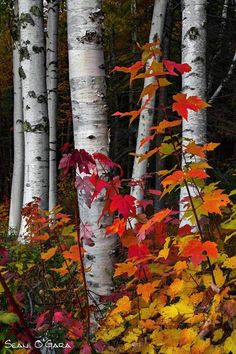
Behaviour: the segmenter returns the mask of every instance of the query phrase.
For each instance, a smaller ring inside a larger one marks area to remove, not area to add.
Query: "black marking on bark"
[[[39,95],[37,99],[38,103],[43,103],[47,102],[47,97],[44,95]]]
[[[36,98],[37,97],[35,91],[29,91],[28,94],[30,98]]]
[[[19,51],[20,55],[20,61],[22,61],[24,59],[29,60],[30,58],[30,54],[27,47],[26,46],[24,47],[22,46]]]
[[[44,47],[33,46],[32,48],[33,52],[37,54],[40,53],[44,51]]]
[[[98,66],[100,69],[105,69],[105,64],[102,64]]]
[[[200,62],[204,63],[204,58],[202,57],[198,56],[192,61],[193,63]]]
[[[20,78],[24,80],[25,78],[26,80],[26,75],[22,67],[23,66],[20,66],[18,71],[19,73]]]
[[[88,139],[92,140],[97,138],[93,135],[89,135],[91,136],[88,136]]]
[[[85,35],[81,37],[77,37],[76,39],[83,44],[88,43],[92,43],[101,44],[102,42],[102,36],[96,31],[91,31],[87,30]]]
[[[198,28],[194,27],[192,27],[186,32],[185,37],[186,38],[188,36],[190,40],[196,40],[200,35]]]
[[[39,155],[38,157],[37,155],[36,160],[41,161],[41,157]]]
[[[104,19],[103,12],[101,9],[98,9],[94,10],[94,11],[90,13],[89,18],[90,18],[92,22],[98,21],[102,21]]]

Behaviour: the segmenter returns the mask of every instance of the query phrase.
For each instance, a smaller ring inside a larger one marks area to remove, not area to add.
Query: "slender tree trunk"
[[[19,73],[20,64],[19,41],[19,19],[18,2],[19,1],[15,0],[14,5],[14,10],[13,47],[13,75],[14,97],[14,124],[13,130],[14,136],[14,155],[13,176],[11,190],[11,201],[10,205],[9,226],[9,233],[14,233],[19,232],[20,225],[21,221],[21,211],[23,199],[24,168],[24,143],[23,120],[22,94],[21,79]]]
[[[22,92],[23,104],[24,126],[25,152],[24,188],[23,205],[31,201],[35,196],[41,199],[40,205],[44,209],[48,209],[48,156],[49,152],[48,145],[48,121],[47,102],[46,79],[44,33],[43,18],[43,0],[19,0],[19,12],[21,28],[21,50],[20,48],[21,62],[20,73],[22,81]],[[24,236],[25,228],[25,223],[22,221],[20,235],[21,240]]]
[[[47,83],[48,105],[49,131],[49,210],[51,210],[56,206],[57,202],[57,168],[56,149],[57,145],[56,130],[57,106],[57,95],[58,73],[58,25],[59,5],[58,0],[48,0],[47,34],[46,47],[47,52],[46,56],[47,60]]]
[[[146,143],[144,146],[140,147],[140,143],[143,138],[149,135],[149,129],[152,125],[154,116],[155,100],[154,96],[149,102],[146,107],[142,112],[139,119],[139,124],[137,141],[136,150],[136,154],[143,154],[148,151],[149,147],[149,143]],[[155,0],[154,5],[152,21],[149,39],[149,42],[153,42],[158,39],[162,40],[163,28],[164,26],[165,16],[168,0]],[[134,162],[132,175],[132,179],[139,180],[143,177],[147,170],[147,165],[148,161],[146,160],[139,163],[138,162],[139,159],[135,157]],[[138,185],[131,188],[131,195],[138,199],[143,199],[143,189]],[[154,82],[154,78],[146,78],[144,81],[144,87]],[[147,98],[146,95],[142,101],[142,106],[146,102]],[[150,61],[149,63],[146,65],[150,65]]]
[[[100,152],[108,154],[107,108],[105,99],[106,91],[104,65],[104,56],[102,42],[102,36],[101,25],[102,19],[101,0],[68,0],[68,31],[69,53],[69,72],[72,104],[74,137],[75,148],[80,149],[84,149],[90,153]],[[86,275],[90,292],[102,295],[110,293],[113,287],[112,280],[112,271],[114,259],[114,251],[117,241],[115,237],[105,237],[105,227],[108,221],[104,219],[98,224],[98,220],[104,205],[104,201],[101,195],[95,200],[89,209],[85,204],[83,199],[79,194],[79,204],[81,223],[91,225],[95,237],[94,240],[95,245],[91,247],[84,245],[86,250],[85,263],[86,267],[90,268]]]
[[[197,96],[204,100],[206,97],[206,8],[207,0],[182,0],[182,63],[188,63],[192,68],[191,72],[185,73],[182,77],[182,91],[188,95]],[[182,136],[183,140],[183,147],[188,144],[191,139],[197,144],[204,144],[206,141],[207,123],[206,110],[201,110],[198,112],[190,111],[188,117],[188,121],[183,120]],[[182,218],[186,205],[182,200],[187,196],[186,188],[181,188],[180,199],[180,217]],[[191,162],[191,157],[185,155],[182,160],[183,167],[186,163]],[[189,187],[192,195],[197,195],[194,187],[190,185]],[[186,220],[182,220],[182,225],[189,222]]]

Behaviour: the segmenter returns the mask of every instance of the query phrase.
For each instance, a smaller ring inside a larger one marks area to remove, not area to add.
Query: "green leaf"
[[[18,316],[14,313],[10,312],[0,311],[0,324],[1,322],[6,324],[10,324],[9,323],[20,321],[19,320]]]

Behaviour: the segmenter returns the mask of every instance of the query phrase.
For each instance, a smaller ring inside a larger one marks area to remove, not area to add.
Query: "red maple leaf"
[[[117,210],[119,212],[118,213],[122,214],[125,219],[127,219],[131,214],[135,214],[136,210],[135,205],[136,198],[130,195],[122,195],[118,194],[111,196],[111,198],[110,211],[113,212]]]
[[[92,238],[94,235],[91,224],[85,223],[84,225],[81,221],[80,226],[80,236],[83,241],[84,244],[86,245],[93,246],[94,244]]]
[[[172,110],[177,112],[180,116],[187,120],[188,120],[188,110],[192,110],[196,112],[200,110],[209,106],[210,105],[199,98],[200,97],[194,96],[189,96],[188,99],[186,94],[179,93],[175,95],[174,94],[173,98],[176,102],[172,104]]]
[[[203,261],[207,259],[207,256],[213,258],[217,258],[218,254],[217,247],[216,243],[209,241],[207,241],[203,243],[199,240],[190,240],[187,245],[182,252],[182,256],[186,257],[190,257],[193,264],[196,265],[200,264]]]
[[[80,149],[80,150],[75,149],[72,154],[70,158],[71,164],[71,166],[77,166],[81,174],[83,171],[84,173],[89,174],[91,173],[90,170],[95,168],[96,166],[95,161],[91,154],[90,154],[86,151],[84,149]]]
[[[177,70],[180,74],[184,74],[186,72],[190,72],[192,67],[185,63],[181,64],[179,64],[175,62],[167,60],[163,60],[163,62],[170,75],[177,76],[178,74],[174,71]]]

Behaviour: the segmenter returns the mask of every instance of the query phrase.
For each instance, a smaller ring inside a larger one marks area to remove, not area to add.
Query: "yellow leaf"
[[[131,302],[128,296],[125,296],[121,298],[116,302],[116,306],[117,306],[110,314],[111,316],[118,313],[122,312],[126,312],[130,311],[131,307]]]
[[[183,346],[187,344],[192,344],[192,343],[197,336],[198,335],[197,331],[192,328],[185,328],[187,329],[183,329],[180,334],[179,345],[182,346]]]
[[[222,267],[230,268],[231,269],[235,269],[236,267],[236,256],[232,256],[234,257],[228,258],[226,259],[223,264]]]
[[[213,342],[217,342],[218,341],[223,337],[224,333],[224,332],[221,328],[219,329],[218,329],[214,331]]]
[[[160,310],[160,314],[165,318],[163,319],[173,319],[178,315],[178,311],[175,306],[176,305],[169,305],[171,306],[166,306]]]
[[[220,288],[224,285],[226,277],[223,274],[222,270],[217,266],[216,267],[214,271],[213,271],[215,278],[216,281],[216,285]]]
[[[103,328],[97,332],[96,337],[98,339],[100,339],[104,341],[109,341],[117,337],[123,332],[125,331],[125,327],[124,326],[120,326],[122,327],[119,327],[112,329]]]
[[[153,345],[151,344],[145,344],[142,348],[141,354],[155,354],[155,350]]]
[[[140,335],[142,335],[142,330],[138,328],[133,328],[133,329],[129,331],[127,335],[123,336],[122,340],[125,342],[129,343],[136,342],[137,342]]]
[[[236,353],[236,330],[234,330],[231,334],[231,336],[226,339],[224,345],[224,350],[226,354],[227,352],[227,354],[231,352],[234,354]]]
[[[47,252],[41,254],[41,258],[46,261],[52,258],[55,254],[57,250],[57,246],[55,247],[50,248]]]
[[[179,261],[175,264],[174,269],[177,273],[179,273],[184,270],[188,268],[186,261]]]
[[[204,339],[198,338],[197,338],[192,347],[191,354],[205,354],[206,350],[210,347],[210,339],[202,340]]]
[[[106,321],[106,325],[110,327],[117,327],[117,325],[119,325],[123,323],[124,321],[121,315],[119,314],[115,314],[117,315],[109,316],[107,317]]]
[[[178,278],[173,281],[173,282],[169,287],[167,291],[167,295],[168,295],[172,298],[176,296],[183,288],[184,282],[182,279],[178,279]]]

